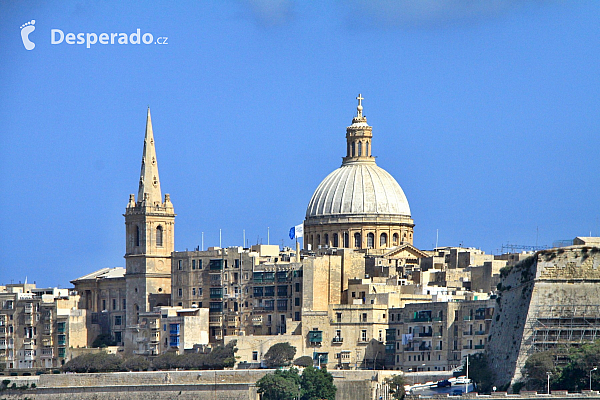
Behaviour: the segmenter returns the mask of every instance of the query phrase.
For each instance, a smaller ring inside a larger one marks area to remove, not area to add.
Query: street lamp
[[[547,372],[547,394],[550,394],[550,377],[552,374],[551,372]]]
[[[592,388],[592,372],[597,370],[597,367],[594,367],[593,369],[589,371],[589,389],[591,392]]]

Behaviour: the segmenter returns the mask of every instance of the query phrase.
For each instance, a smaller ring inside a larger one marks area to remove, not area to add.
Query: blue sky
[[[600,235],[599,183],[600,33],[600,3],[592,1],[371,1],[289,2],[267,1],[146,2],[92,1],[0,1],[0,284],[27,278],[42,286],[69,285],[68,281],[102,267],[124,266],[124,213],[129,193],[137,193],[147,105],[151,107],[162,190],[170,194],[176,211],[176,250],[193,249],[200,244],[203,231],[205,247],[218,245],[220,228],[224,246],[241,245],[244,229],[249,244],[266,243],[269,227],[271,244],[291,245],[287,229],[301,222],[312,193],[322,179],[340,164],[345,151],[345,131],[356,110],[356,94],[363,93],[364,112],[373,128],[373,151],[379,165],[391,173],[407,194],[415,224],[415,246],[431,250],[439,230],[439,245],[471,245],[496,254],[504,244],[545,245],[577,236]],[[51,44],[51,29],[59,29],[65,33],[134,33],[137,29],[156,38],[168,37],[167,44],[89,45]],[[21,25],[36,20],[30,37],[36,48],[26,51],[21,39]]]

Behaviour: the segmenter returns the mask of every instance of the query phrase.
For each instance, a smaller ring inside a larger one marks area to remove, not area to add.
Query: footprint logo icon
[[[35,47],[35,43],[32,42],[29,38],[29,34],[35,30],[35,20],[31,20],[31,21],[24,24],[20,27],[21,29],[21,35],[24,47],[28,50],[33,50]]]

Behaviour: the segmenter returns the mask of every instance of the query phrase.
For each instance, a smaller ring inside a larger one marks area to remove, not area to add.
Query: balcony
[[[475,331],[475,335],[484,335],[486,334],[485,330],[481,330],[483,331]]]
[[[433,336],[433,332],[421,332],[417,335],[420,337],[431,337]]]
[[[255,326],[261,326],[263,323],[263,316],[261,315],[259,316],[252,316],[252,325]]]
[[[473,346],[471,345],[465,345],[464,344],[463,349],[468,350],[472,350],[473,348]]]
[[[318,344],[322,343],[322,331],[316,330],[318,331],[309,331],[308,334],[309,343],[312,344]]]
[[[475,315],[475,320],[485,320],[485,315]]]
[[[475,345],[474,348],[477,349],[484,349],[485,347],[485,345],[481,344],[479,345]]]
[[[385,353],[387,354],[391,354],[395,353],[395,344],[391,343],[393,344],[386,344],[385,347]]]
[[[405,322],[431,322],[432,320],[432,318],[430,317],[415,317],[417,318],[413,318],[405,319]]]
[[[471,316],[464,316],[463,319],[465,321],[469,321],[473,320],[473,317]]]
[[[30,305],[29,303],[25,305],[24,310],[25,313],[31,313],[33,312],[33,308],[31,303]]]
[[[222,324],[222,316],[209,316],[209,326],[219,326],[219,328]]]
[[[42,351],[41,358],[45,359],[46,358],[52,358],[53,356],[53,349],[51,348],[47,349],[43,349]]]
[[[214,271],[219,270],[223,270],[224,259],[214,259],[209,261],[209,270]]]
[[[332,339],[332,343],[335,344],[339,344],[343,343],[343,337],[335,337]]]
[[[428,345],[423,345],[423,344],[419,346],[419,351],[430,351],[432,348],[432,346]]]
[[[436,347],[435,345],[435,350],[438,351],[442,350],[442,346],[438,345]]]
[[[386,329],[386,341],[388,342],[397,340],[396,339],[396,329]]]
[[[57,332],[60,333],[65,333],[66,328],[66,324],[65,322],[61,322],[57,324]]]
[[[464,331],[463,334],[463,336],[472,336],[473,334],[473,332],[471,331]]]
[[[237,317],[228,317],[227,320],[227,326],[230,328],[236,328],[240,326],[240,324]]]

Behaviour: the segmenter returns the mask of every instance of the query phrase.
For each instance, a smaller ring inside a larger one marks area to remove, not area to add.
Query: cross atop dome
[[[357,112],[357,116],[358,118],[362,118],[362,111],[363,109],[362,104],[362,100],[364,100],[364,99],[360,93],[359,93],[358,97],[355,98],[358,100]]]

